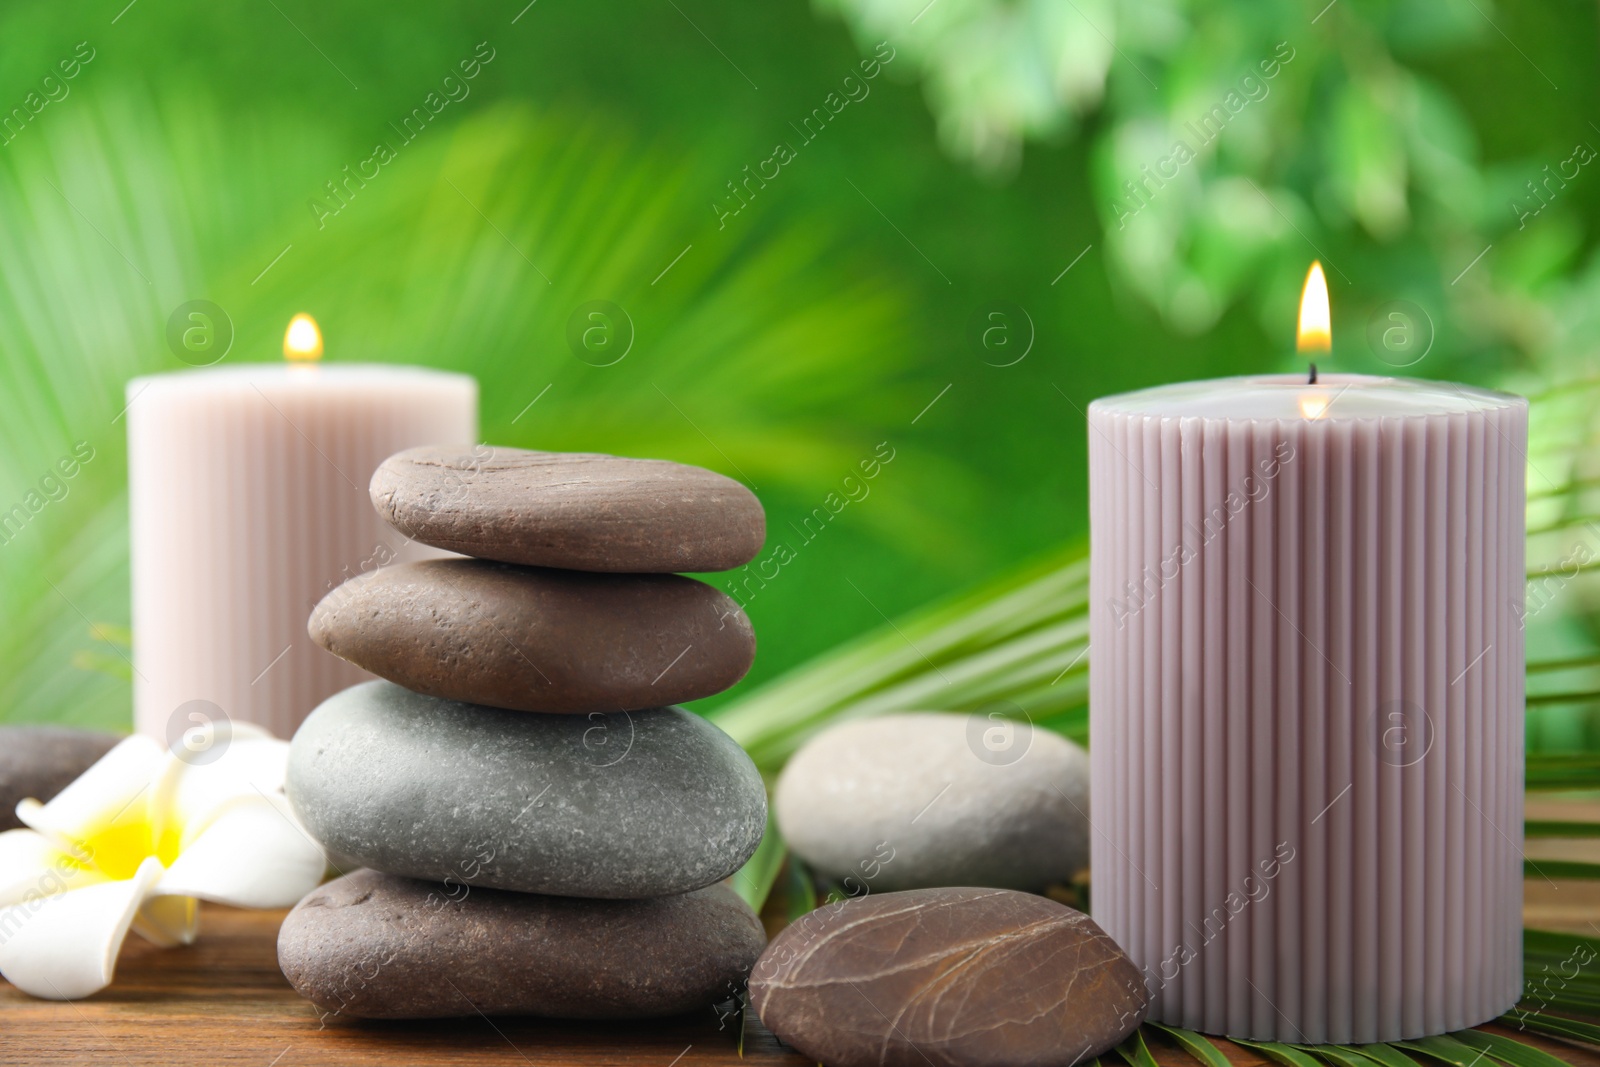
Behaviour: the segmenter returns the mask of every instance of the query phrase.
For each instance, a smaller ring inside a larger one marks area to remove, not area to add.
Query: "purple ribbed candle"
[[[1522,398],[1450,384],[1327,374],[1317,384],[1279,375],[1182,384],[1096,401],[1089,409],[1091,528],[1091,794],[1093,915],[1142,968],[1154,996],[1151,1019],[1215,1034],[1299,1043],[1395,1041],[1472,1026],[1510,1009],[1521,991],[1524,514],[1527,405]]]
[[[306,632],[307,617],[323,595],[349,577],[388,563],[445,554],[415,544],[383,523],[369,502],[368,483],[377,466],[392,453],[422,444],[476,441],[478,383],[470,377],[418,368],[345,364],[287,365],[256,363],[177,372],[132,380],[127,387],[136,730],[170,742],[221,719],[255,723],[286,739],[325,697],[371,676],[314,645]]]

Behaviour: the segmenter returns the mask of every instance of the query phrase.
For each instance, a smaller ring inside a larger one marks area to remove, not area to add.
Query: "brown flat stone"
[[[388,566],[348,581],[326,596],[311,615],[307,631],[324,648],[373,673],[423,694],[514,710],[577,713],[633,710],[694,700],[726,690],[744,676],[754,659],[755,638],[748,619],[730,597],[708,585],[676,574],[601,574],[515,566],[478,560],[449,559]]]
[[[759,919],[735,892],[722,883],[681,895],[630,901],[583,900],[419,881],[364,869],[334,880],[309,894],[286,917],[278,937],[278,963],[294,988],[323,1010],[325,1023],[339,1017],[386,1018],[521,1015],[582,1019],[649,1018],[707,1009],[734,996],[766,943]]]
[[[370,486],[372,502],[387,522],[417,541],[470,556],[520,564],[602,572],[705,572],[736,568],[756,557],[765,539],[765,515],[757,498],[740,483],[709,470],[666,461],[574,453],[552,453],[483,446],[427,446],[392,455],[375,471]]]
[[[757,963],[750,978],[751,1002],[761,1019],[781,1040],[830,1067],[1016,1067],[1068,1067],[1119,1044],[1144,1018],[1149,998],[1140,973],[1117,945],[1088,916],[1047,899],[1010,890],[949,887],[870,895],[819,908],[779,933]]]
[[[24,825],[14,815],[19,800],[31,798],[47,802],[96,762],[122,739],[109,733],[67,727],[23,725],[0,727],[0,831],[18,828]]]

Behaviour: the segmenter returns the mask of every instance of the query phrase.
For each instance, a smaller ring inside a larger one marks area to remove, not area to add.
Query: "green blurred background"
[[[301,309],[319,318],[331,360],[418,363],[470,371],[483,383],[483,436],[496,444],[657,456],[710,466],[756,487],[775,538],[794,530],[886,442],[894,460],[810,542],[747,604],[762,645],[748,688],[922,603],[989,580],[1086,534],[1084,407],[1094,397],[1169,380],[1300,367],[1291,347],[1295,302],[1309,260],[1327,263],[1336,325],[1332,369],[1449,378],[1536,393],[1531,563],[1559,564],[1584,544],[1599,558],[1592,417],[1600,309],[1597,15],[1593,2],[1081,0],[900,0],[412,3],[193,5],[11,1],[0,12],[0,109],[15,109],[0,157],[0,506],[15,503],[79,440],[96,458],[0,552],[0,718],[124,727],[129,717],[124,381],[183,365],[163,338],[171,311],[193,298],[222,305],[237,331],[229,361],[276,359],[284,323]],[[1582,567],[1542,599],[1529,654],[1583,656],[1594,648],[1592,574]],[[573,310],[594,299],[624,307],[636,333],[626,359],[608,367],[577,357],[565,337]],[[1532,728],[1536,747],[1579,747],[1598,739],[1582,706],[1549,709]],[[396,155],[340,206],[325,190],[383,140]],[[794,156],[741,203],[730,190],[783,142]],[[456,92],[409,144],[390,125]],[[469,81],[445,82],[473,54],[491,57]],[[1196,156],[1160,177],[1179,137]],[[1219,132],[1203,146],[1191,131],[1210,114]]]

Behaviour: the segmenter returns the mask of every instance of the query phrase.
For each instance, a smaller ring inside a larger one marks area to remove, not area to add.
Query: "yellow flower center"
[[[121,813],[105,823],[90,829],[82,839],[74,841],[69,853],[77,863],[96,868],[108,878],[118,880],[132,878],[146,857],[155,856],[166,866],[170,866],[178,856],[180,836],[177,828],[169,827],[159,835],[145,804],[135,800]]]

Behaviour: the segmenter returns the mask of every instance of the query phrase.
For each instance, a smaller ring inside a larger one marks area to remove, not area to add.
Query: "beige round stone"
[[[992,886],[1033,891],[1069,881],[1088,865],[1088,759],[1085,750],[1057,734],[998,716],[913,711],[834,725],[807,742],[788,762],[774,790],[773,806],[777,824],[789,846],[819,873],[841,880],[851,893],[865,886],[874,892],[937,886]]]

